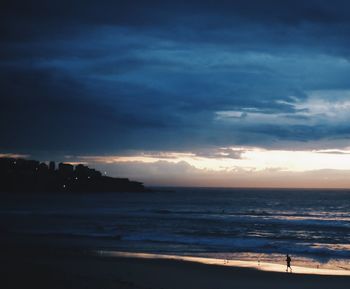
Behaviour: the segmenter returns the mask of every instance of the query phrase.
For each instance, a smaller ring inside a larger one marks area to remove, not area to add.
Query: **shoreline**
[[[288,274],[284,272],[266,271],[255,269],[251,265],[244,267],[242,263],[233,263],[226,265],[220,260],[221,264],[216,264],[217,260],[209,260],[210,264],[203,262],[195,257],[191,259],[170,257],[150,254],[142,255],[133,255],[119,252],[93,251],[76,247],[65,249],[51,246],[31,247],[10,247],[3,246],[1,250],[2,260],[5,265],[2,273],[5,278],[0,278],[0,288],[7,289],[21,289],[25,288],[48,289],[147,289],[230,289],[234,288],[245,289],[277,289],[281,288],[290,289],[330,289],[336,289],[347,288],[350,283],[350,277],[337,275],[295,274]]]
[[[233,260],[213,258],[209,258],[192,256],[170,255],[165,254],[145,253],[126,252],[116,251],[109,251],[99,250],[94,252],[97,256],[106,257],[126,258],[145,259],[173,260],[187,262],[191,262],[203,264],[208,265],[214,265],[227,267],[246,268],[253,269],[261,271],[285,273],[286,266],[280,264],[265,262],[254,261],[238,260]],[[342,269],[332,269],[314,268],[299,266],[292,266],[293,274],[319,275],[336,276],[350,276],[350,270]]]

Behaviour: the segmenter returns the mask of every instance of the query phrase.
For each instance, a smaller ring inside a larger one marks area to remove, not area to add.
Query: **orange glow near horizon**
[[[229,148],[229,150],[240,152],[240,157],[234,158],[225,155],[225,153],[217,153],[215,157],[210,157],[202,156],[192,153],[165,152],[149,154],[141,153],[132,155],[100,156],[80,156],[79,159],[88,162],[104,163],[108,164],[130,162],[154,163],[160,161],[166,161],[170,163],[174,163],[185,162],[198,169],[213,171],[230,171],[240,169],[250,171],[279,170],[279,171],[302,172],[320,170],[350,170],[350,150],[323,150],[301,151],[275,150],[269,150],[258,148]]]
[[[198,186],[219,187],[284,187],[323,188],[350,188],[350,149],[337,150],[333,149],[323,150],[298,151],[276,150],[268,150],[260,148],[236,147],[230,148],[221,148],[207,156],[190,152],[186,153],[168,152],[145,153],[141,152],[130,155],[110,156],[80,156],[79,159],[99,168],[106,168],[113,172],[113,167],[118,167],[115,174],[136,178],[150,185]],[[230,152],[236,153],[233,157],[229,157]],[[122,169],[129,166],[127,170]]]
[[[253,147],[225,147],[197,152],[136,152],[132,154],[104,156],[66,156],[66,162],[73,165],[84,164],[117,177],[126,177],[144,182],[147,185],[174,186],[236,187],[258,187],[323,188],[350,188],[350,149],[301,150],[297,151],[279,150],[270,150]],[[0,154],[4,157],[28,157],[28,155]]]

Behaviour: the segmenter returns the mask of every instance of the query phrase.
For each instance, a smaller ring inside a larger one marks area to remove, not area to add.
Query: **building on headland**
[[[49,170],[49,168],[47,164],[43,162],[39,164],[39,170],[38,168],[39,172],[45,173],[43,172],[46,172],[46,174]]]
[[[55,162],[54,161],[50,161],[49,166],[49,170],[50,172],[54,172],[56,168]]]
[[[12,163],[13,163],[13,166],[14,170],[19,171],[30,171],[34,172],[39,170],[40,161],[30,160],[18,159],[14,159]]]
[[[92,169],[87,166],[82,164],[79,164],[75,166],[75,171],[74,171],[78,178],[79,177],[86,177],[90,179],[91,178],[101,177],[102,176],[101,172],[98,171],[94,169]]]
[[[0,175],[2,180],[0,183],[0,192],[16,192],[20,193],[29,192],[43,192],[47,193],[52,192],[141,192],[147,191],[141,182],[132,181],[126,178],[115,178],[102,175],[101,172],[82,164],[74,165],[67,163],[59,163],[57,171],[54,162],[47,163],[32,160],[8,158],[0,158]]]
[[[74,166],[70,164],[66,163],[59,163],[58,168],[58,172],[63,175],[72,175],[74,171]]]

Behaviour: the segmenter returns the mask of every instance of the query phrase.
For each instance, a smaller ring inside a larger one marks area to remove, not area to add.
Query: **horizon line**
[[[236,186],[226,186],[228,187],[222,186],[190,186],[170,185],[150,185],[150,186],[143,183],[147,188],[178,188],[189,189],[194,188],[201,189],[271,189],[276,190],[280,189],[285,190],[350,190],[350,187],[262,187],[256,187],[240,186],[234,187]]]

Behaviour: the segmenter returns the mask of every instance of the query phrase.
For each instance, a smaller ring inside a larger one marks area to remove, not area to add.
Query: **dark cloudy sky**
[[[112,175],[130,175],[153,184],[200,184],[203,178],[212,180],[210,185],[219,185],[223,182],[228,185],[266,185],[256,179],[280,178],[280,174],[298,174],[303,171],[313,176],[307,182],[314,183],[325,170],[339,170],[341,182],[345,182],[350,164],[350,32],[350,1],[297,0],[193,1],[90,1],[14,1],[3,1],[0,5],[1,30],[0,49],[0,154],[23,154],[44,160],[85,161],[108,169]],[[311,160],[314,166],[305,165],[311,157],[318,160]],[[238,183],[245,178],[249,179],[248,183]]]

